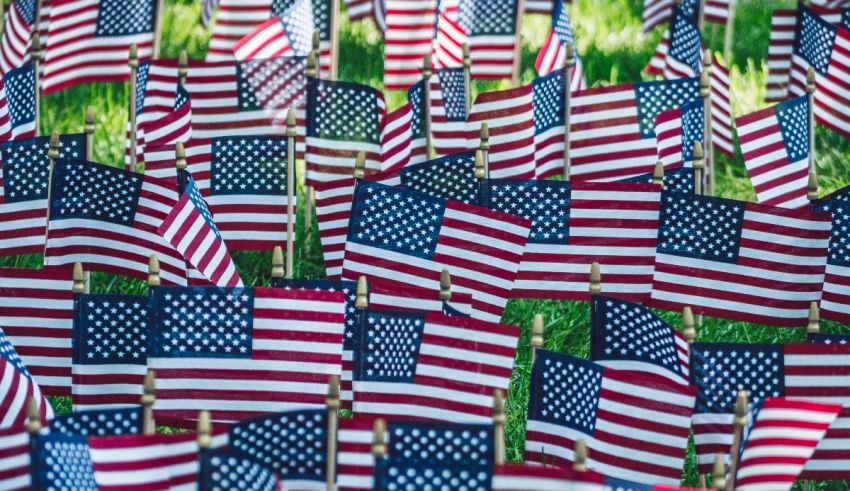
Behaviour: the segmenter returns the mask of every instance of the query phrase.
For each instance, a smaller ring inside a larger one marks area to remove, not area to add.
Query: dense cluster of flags
[[[701,487],[750,490],[789,490],[797,479],[850,479],[849,336],[819,334],[819,318],[850,323],[850,186],[819,198],[815,162],[815,125],[850,137],[850,4],[833,0],[773,12],[766,98],[778,104],[732,120],[729,60],[703,48],[703,23],[726,23],[729,48],[737,0],[644,0],[644,29],[669,25],[645,72],[656,79],[588,88],[566,1],[503,0],[345,0],[351,20],[372,17],[385,35],[384,89],[406,90],[407,102],[391,111],[381,90],[337,78],[339,0],[204,0],[202,22],[213,27],[206,61],[159,57],[164,3],[151,0],[14,0],[0,42],[0,255],[43,254],[43,269],[0,268],[0,489],[446,489],[543,490],[669,489],[679,485],[691,434]],[[94,113],[86,111],[83,134],[39,136],[39,97],[82,82],[129,83],[125,162],[122,168],[92,162]],[[544,319],[535,316],[529,346],[520,346],[521,328],[500,322],[509,298],[588,301],[591,345],[587,359],[544,350]],[[805,344],[698,343],[693,314],[785,327],[808,327]],[[506,394],[516,374],[514,361],[528,352],[532,358],[522,464],[505,464]],[[294,279],[296,186],[303,181],[305,234],[316,217],[327,279]],[[759,203],[716,197],[714,154],[735,155],[738,146]],[[526,85],[518,82],[522,17],[527,12],[551,14],[551,29],[534,65],[539,76]],[[273,251],[270,287],[245,284],[231,255],[232,251]],[[91,270],[147,280],[147,293],[90,293],[88,277]],[[513,78],[513,88],[471,95],[473,79]],[[649,308],[682,312],[683,330],[674,329]],[[74,410],[56,415],[46,396],[69,396]],[[156,433],[155,423],[196,431]],[[305,160],[305,175],[296,175],[296,158]]]

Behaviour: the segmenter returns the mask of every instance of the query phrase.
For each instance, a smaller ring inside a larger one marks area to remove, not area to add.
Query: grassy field
[[[659,29],[644,36],[640,27],[641,2],[634,0],[575,0],[572,10],[575,33],[589,83],[636,81],[646,77],[641,72],[663,32]],[[546,323],[546,348],[585,357],[589,349],[589,312],[587,304],[572,302],[511,300],[504,316],[504,322],[522,326],[523,332],[508,401],[507,448],[509,460],[517,461],[522,459],[529,372],[529,332],[533,314],[543,313]],[[100,84],[81,86],[43,98],[40,125],[43,135],[55,130],[63,132],[82,132],[84,108],[92,104],[97,112],[94,155],[97,161],[118,165],[122,160],[124,127],[127,117],[127,87],[121,84]],[[796,4],[794,0],[743,0],[738,10],[732,59],[733,107],[736,117],[764,106],[763,100],[770,13],[774,7],[787,7]],[[349,24],[343,14],[340,29],[340,78],[381,87],[382,73],[382,38],[371,22]],[[177,3],[167,0],[162,56],[174,57],[185,48],[191,58],[204,58],[209,34],[199,23],[200,9],[199,2],[184,0]],[[699,339],[750,342],[794,342],[804,340],[804,330],[782,329],[706,318],[702,324]],[[820,129],[817,133],[818,172],[823,194],[848,184],[849,142]],[[718,195],[732,198],[754,200],[755,196],[740,158],[730,159],[718,156]],[[544,16],[527,16],[523,25],[522,81],[534,79],[534,59],[548,32],[549,18]],[[309,235],[300,230],[295,272],[302,278],[322,277],[323,273],[316,229]],[[270,253],[235,253],[235,258],[246,284],[264,285],[269,282]],[[145,293],[143,282],[101,274],[93,274],[92,292]],[[38,267],[41,257],[4,258],[0,263],[7,266]],[[722,50],[723,27],[707,25],[706,33],[713,49]],[[475,83],[473,93],[508,87],[506,82]],[[693,455],[690,451],[683,482],[696,484]],[[848,489],[847,483],[819,483],[808,483],[808,489]],[[403,104],[405,93],[398,92],[387,95],[390,108]],[[670,324],[681,325],[680,316],[674,313],[661,313]],[[68,399],[54,399],[54,404],[62,411],[70,410]],[[843,327],[824,322],[823,331],[842,332]]]

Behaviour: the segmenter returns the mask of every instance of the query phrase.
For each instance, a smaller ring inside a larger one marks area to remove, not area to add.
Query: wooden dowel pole
[[[271,276],[272,279],[280,279],[285,277],[285,266],[283,252],[282,247],[278,245],[279,246],[274,246],[273,251],[272,259]]]
[[[368,308],[368,297],[369,293],[368,286],[368,282],[366,276],[362,275],[358,279],[356,290],[355,304],[355,308],[362,311]]]
[[[712,112],[710,80],[712,67],[712,55],[710,50],[706,49],[703,54],[703,66],[699,80],[699,92],[703,102],[703,137],[704,163],[705,169],[703,178],[705,183],[702,188],[702,194],[714,195],[714,157],[713,138],[711,122],[711,112]]]
[[[738,392],[735,406],[734,429],[733,443],[730,453],[730,461],[729,474],[726,485],[727,491],[733,491],[735,488],[736,474],[739,461],[739,455],[742,443],[743,434],[743,430],[747,423],[748,399],[747,391],[743,390]]]
[[[530,343],[531,347],[531,364],[534,364],[538,350],[542,349],[544,342],[544,319],[542,314],[535,314],[533,318]]]
[[[515,33],[513,57],[512,76],[512,87],[519,87],[521,66],[522,42],[522,27],[524,15],[524,8],[525,0],[517,0],[516,5],[517,9],[516,16],[516,29]]]
[[[338,416],[338,412],[340,405],[340,394],[339,377],[335,375],[330,377],[326,402],[327,414],[327,443],[326,466],[326,491],[334,491],[335,487],[335,481],[337,445]]]
[[[810,304],[809,311],[807,326],[807,334],[816,334],[820,332],[820,326],[819,322],[820,318],[818,305],[816,301],[812,301]]]
[[[726,486],[726,468],[725,459],[722,454],[718,454],[715,458],[712,474],[712,489],[717,490],[723,490]]]
[[[445,302],[449,302],[452,296],[451,287],[451,276],[450,272],[448,268],[444,268],[441,272],[440,283],[440,290],[439,297],[441,301]]]
[[[430,159],[432,154],[431,113],[431,98],[430,79],[432,75],[432,62],[431,53],[427,52],[423,58],[422,75],[423,86],[422,109],[422,128],[425,138],[426,159]]]
[[[579,472],[585,472],[588,470],[587,463],[588,452],[586,442],[582,439],[575,441],[573,470]]]
[[[137,167],[137,90],[138,68],[138,55],[137,46],[135,43],[130,45],[129,58],[130,75],[129,86],[129,130],[128,134],[129,142],[129,154],[128,156],[129,162],[128,166],[130,170],[135,172]]]
[[[386,425],[384,419],[379,418],[374,421],[373,425],[372,454],[376,461],[383,458],[386,454],[386,445],[385,441]]]
[[[593,296],[599,295],[602,291],[601,284],[601,268],[599,263],[594,261],[591,266],[590,275],[589,293]]]
[[[159,59],[160,55],[162,40],[161,41],[164,15],[164,0],[157,0],[155,16],[154,36],[152,48],[152,59],[156,60]]]
[[[286,130],[287,142],[287,155],[286,168],[287,190],[287,218],[286,241],[286,265],[285,274],[287,279],[293,278],[294,260],[295,228],[295,175],[296,171],[295,164],[296,128],[296,121],[294,109],[290,108],[287,114]]]
[[[56,160],[58,159],[59,153],[59,134],[57,131],[53,131],[50,138],[48,152],[49,165],[48,176],[47,199],[47,204],[45,228],[45,235],[44,254],[46,257],[47,241],[49,231],[50,215],[50,208],[52,189],[52,178]]]
[[[571,85],[572,69],[575,64],[574,47],[572,43],[566,43],[565,48],[566,52],[565,63],[564,111],[564,128],[563,179],[569,182],[571,174],[570,138],[571,92]]]
[[[664,167],[662,161],[657,161],[653,171],[653,184],[660,185],[663,187],[664,182]]]
[[[500,465],[505,464],[505,425],[506,421],[505,408],[505,401],[503,393],[500,389],[494,389],[492,415],[494,429],[494,442],[495,464]]]
[[[146,435],[153,435],[155,432],[155,423],[153,411],[153,406],[155,402],[155,373],[153,369],[148,369],[145,375],[143,393],[141,397],[141,403],[143,411],[142,432]]]
[[[37,454],[37,438],[42,427],[40,410],[39,405],[35,397],[31,396],[27,400],[27,431],[29,435],[30,454],[31,462],[37,462],[36,458]]]
[[[178,85],[185,87],[186,85],[187,78],[188,72],[188,58],[186,50],[181,50],[178,57]]]
[[[330,53],[331,59],[329,76],[330,80],[337,80],[338,75],[339,45],[339,22],[340,0],[331,0],[330,31]]]
[[[160,266],[157,255],[154,254],[149,257],[148,273],[148,279],[147,281],[149,289],[155,288],[161,286],[160,270]]]
[[[40,131],[39,123],[40,121],[40,88],[39,71],[43,53],[41,47],[40,37],[37,31],[38,24],[36,22],[31,40],[31,56],[33,72],[34,86],[34,123],[35,136],[40,136]]]
[[[479,149],[481,152],[483,160],[486,178],[489,178],[490,173],[489,158],[489,151],[490,147],[489,138],[489,127],[487,121],[481,123],[479,135],[480,139]]]
[[[87,106],[84,117],[84,131],[86,143],[85,159],[89,161],[93,161],[93,137],[95,129],[95,111],[93,106]]]
[[[724,44],[724,49],[723,53],[726,66],[731,66],[732,45],[734,38],[734,28],[737,5],[737,0],[728,0],[728,13],[726,21]]]
[[[816,78],[814,68],[810,66],[807,73],[806,80],[806,89],[808,105],[809,159],[809,171],[811,176],[816,176],[816,156],[815,133],[815,122],[814,107],[815,101],[814,97],[816,88]],[[815,184],[817,183],[815,177]]]
[[[690,347],[697,337],[697,332],[695,326],[695,321],[691,306],[685,306],[683,309],[682,323],[683,321],[683,335],[688,345],[690,352]]]
[[[471,85],[471,64],[470,51],[468,43],[464,43],[462,47],[463,51],[463,72],[464,90],[465,114],[468,116],[471,110],[471,106],[472,102],[471,97],[472,90]]]
[[[705,194],[703,193],[704,171],[705,169],[703,147],[699,141],[694,142],[693,155],[694,185],[694,193],[700,195]]]
[[[75,294],[81,294],[85,293],[86,288],[85,281],[85,272],[83,268],[82,263],[76,262],[73,267],[72,277],[73,281],[72,286],[72,292]]]
[[[312,186],[305,185],[304,190],[305,199],[304,210],[304,230],[309,232],[312,228],[314,199],[314,191]],[[306,74],[307,78],[319,78],[318,59],[316,51],[311,51],[307,57]]]

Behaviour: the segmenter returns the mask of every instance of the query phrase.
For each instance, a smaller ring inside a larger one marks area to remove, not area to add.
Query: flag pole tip
[[[160,266],[158,256],[154,254],[149,256],[148,273],[148,287],[157,287],[161,285],[160,274]]]
[[[451,300],[452,293],[451,292],[451,285],[452,285],[450,272],[448,268],[444,268],[441,272],[440,281],[440,292],[439,297],[441,300],[446,302]]]
[[[601,268],[598,262],[594,261],[591,266],[590,275],[590,282],[589,291],[592,296],[599,295],[601,292]]]
[[[283,278],[285,274],[283,250],[281,246],[278,245],[273,248],[272,260],[271,277],[276,279]]]
[[[534,350],[541,349],[544,343],[544,318],[542,314],[535,314],[533,318],[532,326],[531,341],[531,345]]]
[[[657,161],[654,168],[653,173],[653,184],[655,184],[663,186],[664,172],[664,166],[661,161]]]
[[[361,275],[358,279],[356,293],[355,308],[360,309],[366,309],[368,306],[368,283],[367,279],[365,275]]]
[[[73,271],[72,276],[73,284],[72,289],[73,293],[85,293],[85,272],[83,268],[82,263],[76,262],[73,267]]]

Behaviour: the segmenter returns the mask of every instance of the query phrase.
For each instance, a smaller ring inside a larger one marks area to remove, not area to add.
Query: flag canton
[[[221,235],[216,225],[213,217],[197,186],[191,176],[187,171],[183,170],[183,172],[186,184],[183,192],[187,194],[188,198],[209,227],[218,238],[221,239]]]
[[[682,167],[665,171],[663,179],[663,189],[669,192],[680,193],[693,193],[694,177],[692,168],[686,167]],[[654,173],[647,173],[636,176],[619,180],[616,182],[631,183],[654,183]]]
[[[352,281],[316,280],[304,280],[272,279],[272,287],[277,288],[282,288],[288,290],[309,290],[331,292],[342,292],[345,296],[345,311],[344,318],[345,326],[344,330],[343,347],[344,350],[351,351],[355,343],[355,337],[357,334],[357,326],[360,315],[355,306],[356,298],[356,282]]]
[[[425,138],[424,117],[423,97],[424,93],[424,80],[420,80],[408,90],[408,99],[411,109],[411,138],[415,139],[420,138]]]
[[[78,435],[51,434],[37,436],[37,451],[34,464],[33,477],[33,489],[53,490],[98,491],[94,478],[94,470],[86,437]]]
[[[354,380],[412,383],[415,375],[418,356],[425,324],[425,317],[423,313],[413,312],[368,312],[365,325],[359,337],[359,342],[354,351],[355,364]]]
[[[495,35],[514,35],[517,17],[517,0],[502,0],[498,1],[486,0],[468,0],[460,3],[459,12],[459,23],[470,36]]]
[[[447,302],[444,301],[442,307],[442,314],[447,316],[454,317],[463,317],[468,318],[472,316],[462,312],[455,308]]]
[[[689,194],[663,192],[662,197],[658,246],[658,252],[674,255],[735,264],[738,259],[745,207],[743,203],[720,198]]]
[[[682,146],[681,150],[683,162],[692,162],[694,144],[698,141],[702,143],[704,132],[704,109],[702,99],[697,99],[683,105],[681,109],[682,121]]]
[[[58,415],[49,422],[49,431],[72,435],[93,436],[134,435],[142,433],[142,411],[140,406],[134,407],[114,409],[90,410],[74,412]]]
[[[137,69],[136,88],[136,108],[137,114],[142,114],[144,106],[147,82],[149,74],[151,63],[150,61],[140,62]]]
[[[782,396],[784,392],[784,365],[782,345],[756,344],[724,344],[694,343],[691,350],[690,372],[691,382],[697,389],[695,413],[733,413],[737,395],[740,390],[748,391],[751,402],[773,396]]]
[[[100,294],[80,296],[77,301],[78,310],[75,328],[75,363],[84,364],[118,364],[122,363],[145,364],[146,358],[149,327],[148,322],[148,297],[134,295],[122,295]]]
[[[850,186],[846,186],[839,189],[831,193],[830,193],[828,197],[830,201],[835,201],[846,202],[850,203]]]
[[[18,355],[14,347],[6,336],[1,327],[0,329],[0,357],[8,364],[29,379],[31,379],[31,376],[28,371],[26,366]]]
[[[181,85],[178,85],[175,96],[175,100],[173,105],[173,109],[176,110],[188,102],[190,98],[188,91]]]
[[[355,84],[311,79],[309,83],[319,85],[312,92],[318,91],[316,97],[310,96],[310,112],[312,117],[308,124],[308,135],[320,138],[353,142],[380,143],[381,117],[378,108],[378,95],[370,88]]]
[[[543,77],[536,78],[532,83],[533,117],[536,135],[554,127],[560,127],[564,125],[564,102],[565,82],[564,69],[553,72]]]
[[[807,341],[811,343],[833,344],[840,345],[846,345],[850,344],[850,335],[844,334],[825,334],[818,333],[814,334],[808,334]]]
[[[575,39],[571,27],[571,20],[568,12],[563,3],[556,1],[555,4],[555,10],[553,14],[553,27],[554,31],[558,37],[560,43],[564,45],[568,43],[575,45]]]
[[[828,263],[832,265],[841,266],[850,266],[850,234],[846,231],[850,230],[850,203],[843,201],[830,201],[828,210],[832,212],[832,222],[830,238],[828,249]]]
[[[476,204],[478,200],[478,182],[474,174],[474,152],[463,153],[450,155],[420,164],[404,167],[399,171],[403,187],[441,198],[463,202],[469,204]]]
[[[532,221],[532,226],[528,241],[532,243],[568,244],[571,194],[571,187],[569,181],[511,180],[489,180],[484,183],[483,190],[487,194],[484,199],[488,206],[497,211],[517,215]]]
[[[220,449],[208,452],[200,458],[207,460],[203,467],[205,471],[200,488],[203,491],[223,491],[236,489],[241,490],[264,491],[274,491],[279,489],[277,479],[272,471],[249,458],[245,458],[235,454],[227,449]]]
[[[605,477],[604,483],[606,491],[655,491],[655,486],[647,484],[637,483],[621,479]]]
[[[154,338],[152,342],[153,356],[177,358],[184,357],[227,358],[250,358],[252,353],[253,309],[253,296],[247,288],[190,287],[186,288],[157,288],[152,295],[152,311],[154,319]]]
[[[153,32],[156,13],[156,0],[99,0],[99,6],[95,31],[95,35],[99,37],[112,36],[123,36]]]
[[[16,0],[15,4],[17,7],[19,12],[23,18],[26,23],[31,26],[35,23],[36,5],[36,0]]]
[[[672,31],[670,37],[670,55],[685,64],[692,69],[695,74],[700,72],[701,66],[701,39],[699,30],[695,23],[686,16],[678,12],[674,20]]]
[[[291,47],[298,55],[306,56],[312,48],[312,34],[314,27],[314,23],[312,7],[310,0],[300,0],[285,11],[281,13],[274,12],[278,15],[278,19],[282,26]],[[274,0],[273,5],[281,2]]]
[[[609,360],[632,360],[646,362],[662,366],[676,373],[681,373],[675,336],[671,327],[643,306],[611,298],[593,298],[593,313],[594,335],[594,359]]]
[[[439,78],[440,88],[447,119],[450,121],[465,121],[466,117],[465,92],[465,86],[463,68],[449,68],[436,71]]]
[[[797,162],[808,157],[809,149],[809,113],[807,97],[804,96],[780,103],[775,106],[775,112],[779,127],[787,154],[789,162]]]
[[[284,479],[324,480],[326,469],[327,437],[327,424],[326,409],[317,410],[284,412],[241,421],[231,426],[229,433],[229,444],[232,449],[271,469]]]
[[[313,28],[319,31],[322,40],[330,40],[330,34],[331,24],[330,24],[332,8],[331,0],[312,0]]]
[[[699,97],[699,84],[697,78],[683,78],[679,79],[637,83],[634,85],[638,118],[639,131],[642,138],[655,138],[655,118],[661,112],[677,108],[687,102]]]
[[[353,203],[350,228],[348,236],[350,241],[411,256],[429,259],[435,254],[446,204],[446,200],[404,189],[398,189],[375,183],[362,181],[357,184]]]
[[[2,145],[2,167],[4,194],[5,202],[19,202],[47,198],[49,167],[48,151],[50,137],[44,136],[21,140],[6,141]],[[76,135],[61,135],[59,141],[59,159],[77,159],[84,156],[85,148],[85,134]]]
[[[689,19],[694,21],[698,19],[700,4],[701,0],[683,0],[678,4],[677,12]]]
[[[286,165],[287,151],[286,136],[244,136],[242,137],[230,137],[214,138],[212,142],[211,177],[211,195],[256,194],[282,196],[286,191]]]
[[[50,207],[50,220],[77,218],[86,218],[128,226],[132,226],[134,220],[136,206],[143,182],[143,175],[104,165],[84,161],[58,159],[55,166]]]
[[[298,106],[303,102],[307,86],[305,57],[278,57],[267,59],[260,59],[243,61],[236,64],[238,99],[239,110],[244,112],[266,109],[279,109],[283,110]]]
[[[594,434],[596,415],[599,403],[603,373],[603,369],[594,363],[567,355],[540,350],[537,354],[533,369],[530,393],[529,419],[547,422],[574,429],[586,434]]]
[[[796,41],[795,52],[801,55],[818,72],[825,75],[829,67],[837,29],[822,18],[805,7],[801,7],[798,19],[798,35]]]
[[[17,68],[8,72],[3,75],[3,79],[6,93],[10,123],[12,127],[18,127],[26,123],[31,123],[35,121],[35,85],[33,65],[28,63],[27,65]]]
[[[845,28],[850,29],[850,8],[844,8],[842,11],[842,16],[841,25]]]

